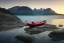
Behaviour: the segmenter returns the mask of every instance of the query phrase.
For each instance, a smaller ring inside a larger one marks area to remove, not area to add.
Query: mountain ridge
[[[9,8],[10,9],[0,8],[1,9],[3,10],[2,11],[6,12],[4,13],[9,13],[13,15],[61,15],[63,14],[59,14],[55,12],[55,11],[50,8],[42,9],[44,8],[36,9],[37,8],[31,9],[30,7],[24,6],[16,6]]]

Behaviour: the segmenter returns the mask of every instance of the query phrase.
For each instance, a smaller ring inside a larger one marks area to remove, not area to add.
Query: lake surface
[[[48,15],[48,16],[45,16],[45,15],[44,16],[16,16],[21,19],[24,23],[27,23],[27,22],[32,22],[32,21],[35,21],[36,22],[36,21],[43,21],[43,20],[46,20],[48,24],[54,24],[58,26],[59,25],[59,23],[64,25],[63,23],[64,23],[63,20],[64,20],[64,16],[63,15],[59,15],[59,16],[58,15]],[[27,33],[25,33],[24,28],[16,28],[16,29],[8,30],[8,31],[2,31],[2,32],[0,32],[0,43],[23,43],[22,41],[20,41],[15,38],[17,35],[21,35],[22,33],[23,35]],[[51,38],[48,37],[48,35],[51,31],[46,31],[46,32],[43,32],[39,34],[32,35],[35,37],[35,39],[33,43],[64,43],[64,40],[57,42],[51,40]],[[59,21],[60,21],[60,22]],[[62,23],[61,22],[62,22]]]
[[[31,21],[36,22],[46,20],[47,24],[53,24],[57,26],[58,28],[59,25],[64,25],[64,15],[46,15],[48,16],[44,15],[42,16],[16,16],[19,18],[25,23],[29,22],[33,22]],[[64,26],[63,26],[63,27],[64,27]]]

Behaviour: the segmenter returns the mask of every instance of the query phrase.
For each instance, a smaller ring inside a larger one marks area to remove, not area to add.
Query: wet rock
[[[25,43],[32,43],[34,40],[35,39],[34,36],[28,35],[19,35],[14,38],[18,39],[19,41],[23,41]]]
[[[46,24],[45,25],[34,27],[27,28],[23,29],[27,32],[26,33],[34,35],[32,34],[38,34],[42,32],[48,31],[52,31],[60,28],[56,27],[56,25]]]
[[[57,31],[52,31],[51,34],[50,32],[48,36],[52,39],[50,40],[56,41],[60,41],[64,40],[64,30],[55,30]]]
[[[30,28],[26,29],[23,29],[27,32],[25,33],[32,34],[38,34],[42,32],[44,32],[44,30],[42,30],[38,28],[39,29],[35,28],[28,29]]]

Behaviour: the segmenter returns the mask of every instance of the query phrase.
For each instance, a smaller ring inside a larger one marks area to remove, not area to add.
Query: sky
[[[33,9],[35,8],[39,9],[40,8],[50,8],[56,12],[62,14],[64,14],[64,0],[0,0],[0,7],[6,8],[6,9],[16,6],[27,6]]]

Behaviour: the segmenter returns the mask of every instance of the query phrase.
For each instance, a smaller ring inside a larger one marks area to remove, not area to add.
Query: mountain
[[[8,9],[8,11],[9,11],[14,14],[17,15],[34,15],[33,10],[30,8],[26,6],[20,6],[22,7],[18,6],[14,6],[14,7]]]
[[[44,13],[43,14],[49,15],[47,14],[52,15],[58,14],[50,8],[48,8],[43,11]]]
[[[6,10],[8,10],[8,11],[14,15],[58,15],[55,11],[50,8],[42,9],[44,8],[36,9],[37,8],[31,9],[30,7],[24,6],[19,7],[21,6],[15,6]]]
[[[36,15],[56,15],[57,13],[50,8],[44,9],[41,8],[39,9],[34,8],[33,10]]]
[[[38,15],[42,15],[44,10],[46,10],[41,8],[39,9],[34,8],[33,10],[34,14]]]
[[[10,14],[9,11],[5,10],[7,9],[1,8],[0,9],[0,31],[5,30],[6,30],[18,27],[23,26],[23,24],[21,20],[14,15]]]

